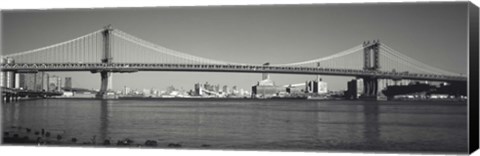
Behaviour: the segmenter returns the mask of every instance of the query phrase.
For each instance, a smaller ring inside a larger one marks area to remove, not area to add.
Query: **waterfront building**
[[[245,94],[245,91],[242,87],[239,91],[239,95],[242,96],[246,95]]]
[[[43,76],[44,72],[37,72],[39,73],[35,73],[34,85],[34,89],[32,90],[38,91],[42,91],[43,87]]]
[[[318,88],[317,93],[320,94],[324,94],[328,93],[328,86],[327,82],[321,81],[319,81],[318,84]]]
[[[228,86],[226,85],[224,85],[222,91],[224,92],[222,93],[229,94],[230,93],[228,89]]]
[[[57,81],[58,86],[57,91],[62,91],[64,87],[63,79],[59,77],[57,79],[58,83]]]
[[[286,92],[292,95],[297,95],[306,93],[305,92],[305,90],[303,88],[294,86],[290,86],[286,88]]]
[[[20,73],[14,73],[14,82],[13,80],[14,84],[14,88],[21,89],[20,83],[20,79],[21,79]]]
[[[311,81],[307,81],[305,84],[305,93],[324,94],[328,93],[327,83],[323,81],[322,80],[321,78],[317,77],[317,80]]]
[[[4,71],[0,71],[0,87],[4,87],[6,85],[5,82],[6,82],[5,79],[6,79],[5,75],[6,75]],[[5,58],[1,58],[0,61],[0,63],[4,64],[2,63],[6,62],[6,59]]]
[[[49,74],[47,73],[42,73],[42,83],[41,81],[42,85],[42,90],[49,91]]]
[[[257,83],[256,85],[252,86],[252,97],[259,98],[270,98],[278,95],[278,93],[282,92],[286,92],[286,88],[281,86],[276,86],[274,82],[275,81],[272,81],[268,75],[269,74],[263,74],[262,76],[262,80]]]
[[[150,91],[152,96],[154,97],[158,97],[159,95],[159,91],[156,89],[152,88],[151,91]]]
[[[232,89],[231,93],[235,95],[238,95],[239,93],[239,89],[238,91],[237,86],[233,86]]]
[[[14,88],[16,83],[15,82],[16,76],[15,76],[16,74],[12,71],[8,71],[4,73],[5,75],[5,87],[10,88]],[[11,64],[15,63],[15,61],[11,58],[6,58],[5,62]]]
[[[25,90],[35,90],[36,74],[32,74],[28,73],[29,74],[22,74],[24,75],[23,78],[24,83],[23,85],[25,86],[23,86]]]
[[[126,95],[130,94],[131,92],[131,88],[130,88],[126,86],[124,86],[123,94]]]
[[[363,79],[353,79],[347,83],[347,91],[345,93],[346,98],[349,99],[358,99],[363,92]]]
[[[66,77],[65,80],[65,84],[64,89],[67,90],[71,90],[72,88],[72,78],[70,77]]]
[[[0,71],[0,87],[4,87],[5,85],[5,81],[6,83],[5,78],[6,78],[4,73],[6,73],[2,71],[1,73]]]
[[[215,84],[214,91],[217,92],[221,92],[220,87],[220,85],[218,83],[216,86]]]
[[[143,89],[143,91],[142,92],[145,97],[150,97],[151,96],[151,92],[150,91],[152,90],[147,89]]]
[[[201,84],[200,83],[196,83],[195,85],[194,83],[194,94],[192,95],[196,96],[200,96],[204,93],[202,93]]]
[[[112,73],[108,73],[108,81],[107,90],[109,91],[113,90],[113,74]]]
[[[6,76],[5,72],[1,71],[0,74],[0,87],[4,87],[5,85],[5,81],[6,83],[5,78],[6,80],[5,74]]]
[[[261,86],[257,85],[252,87],[252,96],[258,98],[270,98],[278,95],[278,93],[285,92],[286,92],[286,88],[279,86]]]
[[[16,87],[14,88],[23,89],[21,90],[26,90],[28,89],[26,83],[27,79],[26,81],[27,78],[26,77],[27,75],[23,73],[19,73],[17,74],[16,75],[16,85],[15,85]]]
[[[204,89],[209,90],[213,90],[213,86],[211,85],[207,82],[203,85],[203,87]]]
[[[62,81],[60,77],[54,75],[49,77],[48,78],[48,91],[60,91],[62,86],[61,83]]]

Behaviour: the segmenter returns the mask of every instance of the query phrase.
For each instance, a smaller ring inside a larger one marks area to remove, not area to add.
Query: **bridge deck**
[[[380,71],[376,71],[352,69],[339,69],[329,68],[307,67],[277,66],[250,65],[228,64],[170,64],[160,63],[156,64],[150,63],[111,63],[107,64],[103,63],[46,63],[26,64],[19,63],[15,64],[0,64],[1,69],[4,71],[11,71],[27,73],[29,72],[48,71],[89,71],[93,73],[102,71],[117,72],[157,71],[178,71],[201,72],[234,72],[257,73],[270,73],[293,74],[327,75],[340,76],[365,77],[373,77],[389,79],[404,79],[419,80],[442,81],[467,81],[467,77],[465,76],[438,75],[432,74],[425,74],[402,72]]]

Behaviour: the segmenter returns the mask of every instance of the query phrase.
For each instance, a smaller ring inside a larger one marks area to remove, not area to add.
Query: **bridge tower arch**
[[[380,44],[379,40],[375,40],[371,41],[373,42],[367,41],[363,43],[364,51],[364,70],[377,70],[380,68],[379,57],[379,48]]]

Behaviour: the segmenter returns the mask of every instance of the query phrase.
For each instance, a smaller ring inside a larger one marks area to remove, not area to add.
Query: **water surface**
[[[147,140],[157,140],[160,147],[164,147],[169,143],[181,143],[184,148],[202,148],[202,145],[210,145],[209,148],[267,150],[348,150],[428,152],[467,152],[467,120],[466,104],[462,102],[411,102],[390,101],[386,102],[358,101],[319,101],[297,100],[144,100],[95,100],[87,99],[83,100],[61,99],[41,99],[6,104],[2,104],[3,130],[9,130],[13,125],[38,129],[44,128],[55,133],[62,134],[65,139],[75,137],[82,141],[89,141],[94,136],[99,143],[106,139],[117,140],[129,138],[138,143],[143,143]]]

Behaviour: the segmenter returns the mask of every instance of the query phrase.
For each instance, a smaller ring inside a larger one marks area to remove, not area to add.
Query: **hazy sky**
[[[257,64],[268,62],[276,64],[303,61],[326,56],[358,45],[367,40],[379,39],[398,51],[432,66],[458,73],[467,73],[467,2],[462,2],[450,3],[371,4],[351,5],[353,4],[258,6],[190,7],[175,7],[112,9],[48,10],[2,11],[3,48],[1,53],[9,54],[33,49],[72,39],[99,29],[108,24],[125,32],[159,45],[194,55],[219,60]],[[140,72],[132,74],[114,74],[114,89],[120,89],[126,86],[133,88],[156,88],[163,89],[169,85],[191,89],[196,82],[208,82],[214,84],[236,85],[247,90],[261,78],[261,74],[231,73],[159,72]],[[99,88],[100,75],[87,72],[76,72],[62,73],[52,73],[61,76],[73,76],[73,87],[92,88]],[[272,79],[279,85],[302,82],[315,78],[311,75],[299,75],[271,74]],[[353,77],[342,77],[324,76],[324,81],[328,81],[329,89],[336,90],[346,88],[346,81]]]

